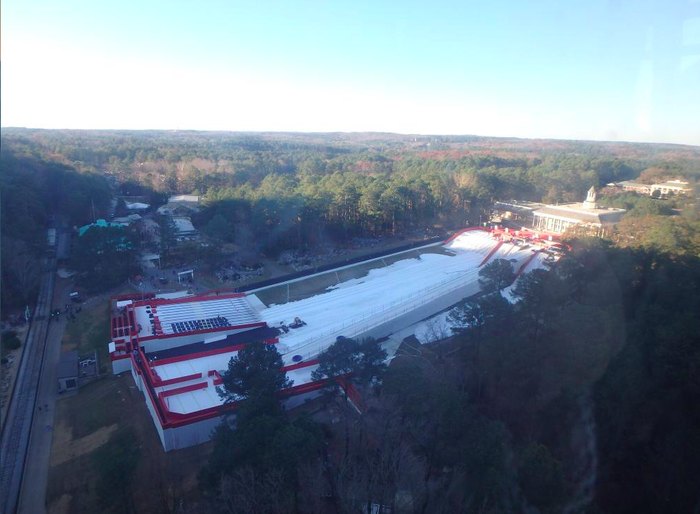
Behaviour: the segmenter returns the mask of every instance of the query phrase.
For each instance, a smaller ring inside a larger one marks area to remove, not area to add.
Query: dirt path
[[[101,427],[94,432],[80,438],[74,439],[72,429],[64,419],[54,427],[54,440],[50,463],[51,468],[57,466],[74,459],[90,453],[107,442],[109,438],[117,429],[117,425],[113,424],[105,427]]]

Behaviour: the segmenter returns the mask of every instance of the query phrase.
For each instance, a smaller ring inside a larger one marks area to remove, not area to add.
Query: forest
[[[609,240],[572,239],[573,252],[547,272],[531,272],[516,286],[517,304],[506,302],[498,293],[504,282],[484,274],[485,294],[460,306],[455,314],[473,328],[455,333],[447,342],[400,354],[388,369],[382,369],[366,341],[340,341],[322,369],[328,379],[350,371],[367,405],[359,417],[341,419],[341,432],[280,410],[276,393],[286,382],[279,374],[254,383],[239,379],[237,368],[274,366],[278,357],[251,347],[250,362],[232,362],[224,383],[230,394],[254,397],[242,413],[236,437],[222,426],[214,443],[220,450],[199,476],[208,506],[226,512],[324,512],[358,512],[380,503],[400,512],[589,512],[697,512],[700,507],[697,479],[700,474],[700,303],[700,213],[694,198],[662,201],[625,194],[602,198],[602,203],[629,211]],[[267,255],[360,236],[401,237],[414,232],[444,232],[486,220],[493,200],[580,201],[589,187],[630,179],[684,178],[695,185],[700,174],[700,148],[687,146],[376,134],[240,134],[185,132],[52,131],[3,129],[0,183],[2,215],[2,312],[21,308],[35,296],[48,225],[76,227],[108,214],[112,196],[146,195],[155,207],[173,193],[200,194],[204,207],[192,220],[217,248],[226,243]],[[123,255],[78,250],[75,259],[88,261],[94,274],[104,269],[103,257],[124,261],[123,274],[132,271]],[[104,282],[113,285],[124,277],[117,274]]]
[[[240,409],[235,432],[224,424],[218,429],[210,462],[199,475],[210,508],[228,512],[366,512],[379,505],[388,512],[440,513],[695,512],[700,504],[697,481],[700,471],[700,390],[697,373],[700,362],[700,304],[695,292],[700,284],[699,258],[670,256],[653,251],[618,249],[602,241],[576,241],[574,251],[548,271],[538,270],[526,275],[514,288],[519,301],[512,305],[499,294],[513,272],[508,261],[489,263],[481,273],[485,294],[462,304],[451,314],[469,326],[447,341],[422,348],[403,348],[387,369],[375,340],[355,341],[341,338],[321,355],[317,378],[347,377],[364,392],[361,414],[344,414],[336,427],[302,416],[291,416],[281,409],[277,392],[290,384],[283,373],[270,374],[269,369],[281,369],[281,359],[273,345],[248,348],[232,360],[224,377],[225,394],[230,398],[250,398]],[[330,381],[330,394],[337,394],[337,382]]]

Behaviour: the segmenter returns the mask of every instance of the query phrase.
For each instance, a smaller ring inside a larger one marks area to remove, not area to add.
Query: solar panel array
[[[252,309],[245,297],[232,298],[210,299],[181,303],[160,305],[153,309],[163,333],[176,333],[220,328],[261,322],[257,312]]]
[[[218,317],[199,320],[170,323],[171,328],[174,333],[179,333],[192,331],[226,327],[231,325],[225,317],[219,316]]]

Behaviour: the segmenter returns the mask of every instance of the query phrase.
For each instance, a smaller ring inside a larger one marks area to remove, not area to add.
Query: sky
[[[197,0],[4,0],[2,5],[1,60],[1,125],[41,128],[345,132],[373,131],[412,134],[463,134],[544,138],[611,140],[700,144],[700,0],[452,0],[334,0]]]

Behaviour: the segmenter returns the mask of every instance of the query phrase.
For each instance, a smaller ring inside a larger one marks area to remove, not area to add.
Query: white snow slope
[[[364,277],[347,281],[331,288],[326,292],[303,300],[272,306],[260,312],[261,318],[271,326],[292,323],[296,316],[307,324],[282,335],[278,346],[286,364],[291,363],[294,355],[301,355],[306,359],[313,358],[335,341],[337,336],[355,337],[419,307],[434,299],[461,288],[467,287],[472,295],[479,291],[478,278],[479,265],[498,242],[488,232],[477,230],[463,233],[444,247],[452,251],[455,255],[446,255],[427,253],[417,258],[402,260],[387,267],[372,270]],[[519,247],[505,242],[490,259],[505,258],[512,261],[516,270],[532,253],[532,247]]]

